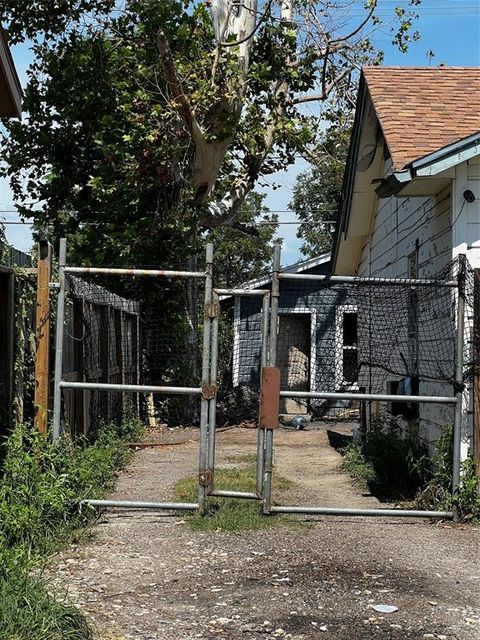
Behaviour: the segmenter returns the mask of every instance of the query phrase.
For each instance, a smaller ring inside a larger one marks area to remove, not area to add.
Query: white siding
[[[378,200],[376,214],[370,236],[363,248],[358,272],[360,276],[408,277],[408,256],[418,248],[418,277],[431,277],[438,273],[452,260],[451,207],[451,188],[445,190],[435,197],[425,198],[392,197],[387,200]],[[420,408],[420,423],[419,434],[427,443],[433,443],[438,437],[443,426],[453,423],[453,412],[451,407],[439,405],[429,405],[423,404]],[[430,382],[420,382],[419,393],[427,395],[452,395],[452,388],[449,384]],[[433,332],[435,328],[435,322],[442,322],[441,318],[432,319],[428,318],[428,311],[423,310],[421,322],[431,322]],[[408,342],[406,326],[403,341]],[[389,380],[394,380],[396,376],[388,376]]]
[[[408,272],[408,255],[414,251],[417,243],[419,251],[418,261],[419,269],[418,277],[430,277],[445,267],[452,258],[451,249],[451,230],[450,213],[451,203],[450,188],[434,198],[408,198],[392,197],[387,200],[378,200],[378,206],[370,237],[364,245],[358,273],[361,276],[373,276],[406,277]]]

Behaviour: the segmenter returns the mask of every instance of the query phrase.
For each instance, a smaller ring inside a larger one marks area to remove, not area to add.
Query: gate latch
[[[217,302],[213,302],[209,303],[205,303],[205,317],[210,319],[214,318],[218,318],[220,315],[220,304]]]
[[[206,400],[210,400],[215,398],[216,397],[217,389],[216,385],[203,385],[202,388],[202,398]]]
[[[213,482],[213,473],[208,470],[204,470],[199,473],[199,482],[200,486],[207,487],[211,486]]]

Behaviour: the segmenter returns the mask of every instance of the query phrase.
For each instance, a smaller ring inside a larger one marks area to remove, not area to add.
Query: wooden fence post
[[[477,475],[480,477],[480,269],[475,269],[474,290],[473,349],[473,453]]]
[[[49,373],[50,303],[50,293],[49,289],[51,272],[51,247],[46,239],[41,239],[38,245],[37,288],[36,327],[35,389],[34,399],[35,415],[35,429],[41,433],[46,433],[47,429],[48,409]]]

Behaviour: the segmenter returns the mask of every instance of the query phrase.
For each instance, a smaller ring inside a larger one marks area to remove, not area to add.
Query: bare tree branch
[[[326,85],[321,94],[309,94],[297,97],[292,100],[292,104],[300,104],[315,101],[321,101],[325,100],[341,81],[353,71],[353,67],[351,68],[345,68],[340,74],[340,75],[327,85]]]
[[[157,45],[165,75],[168,84],[172,95],[176,102],[180,113],[184,122],[192,136],[194,142],[204,141],[203,133],[194,114],[189,101],[183,90],[182,85],[177,75],[169,43],[162,29],[159,29],[157,33]]]
[[[358,27],[348,34],[339,38],[334,39],[331,43],[338,43],[346,41],[350,39],[360,32],[363,27],[368,23],[377,7],[377,0],[374,0],[371,7],[369,12],[366,17],[358,26]]]

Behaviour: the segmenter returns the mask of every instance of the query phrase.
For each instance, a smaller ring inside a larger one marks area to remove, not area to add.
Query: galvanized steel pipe
[[[318,507],[279,506],[278,506],[271,506],[270,513],[283,513],[321,515],[348,516],[365,516],[369,517],[373,516],[377,517],[386,516],[404,517],[449,519],[453,518],[453,513],[449,511],[428,511],[416,510],[394,509],[382,509],[340,508]]]
[[[58,269],[59,279],[59,285],[57,301],[56,327],[55,348],[54,394],[53,405],[53,439],[59,439],[61,432],[61,401],[62,397],[61,388],[63,361],[63,347],[64,333],[65,311],[65,289],[66,239],[61,237],[59,245],[59,265]]]
[[[150,502],[119,500],[110,500],[93,499],[89,500],[84,500],[80,503],[95,507],[104,507],[132,509],[157,510],[195,510],[199,507],[197,503],[172,503]]]
[[[182,278],[206,278],[206,272],[179,271],[173,270],[122,268],[88,267],[65,267],[65,273],[82,274],[117,275],[122,275],[140,277],[148,276],[151,277],[160,277],[173,278],[177,277]]]
[[[404,286],[404,285],[419,286],[436,286],[454,288],[458,286],[456,281],[445,281],[430,279],[396,278],[370,277],[342,276],[329,276],[316,274],[279,272],[279,279],[298,280],[305,280],[318,281],[327,283],[362,284],[378,284]]]
[[[104,383],[95,383],[79,382],[61,381],[59,384],[60,388],[87,390],[102,391],[140,392],[153,393],[157,393],[165,395],[199,395],[203,392],[201,387],[181,387],[165,386],[143,385]]]
[[[444,397],[440,396],[416,396],[360,393],[342,393],[298,391],[290,390],[283,390],[279,392],[281,397],[296,398],[329,399],[333,400],[338,399],[365,401],[376,401],[425,403],[442,404],[451,404],[456,405],[459,401],[457,397],[448,396]]]

